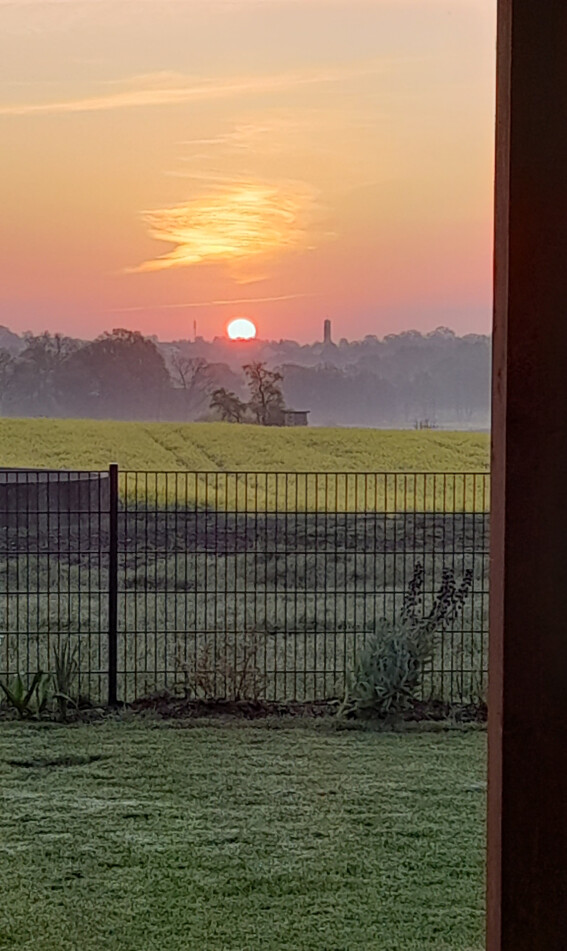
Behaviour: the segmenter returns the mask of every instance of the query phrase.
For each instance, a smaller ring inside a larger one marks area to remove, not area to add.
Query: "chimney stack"
[[[324,344],[332,344],[331,335],[331,319],[325,319],[324,324],[324,338],[323,340]]]

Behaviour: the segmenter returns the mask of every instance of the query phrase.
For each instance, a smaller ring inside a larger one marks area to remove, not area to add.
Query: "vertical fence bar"
[[[109,469],[109,540],[108,619],[108,706],[117,706],[117,620],[118,598],[118,464],[110,464]]]

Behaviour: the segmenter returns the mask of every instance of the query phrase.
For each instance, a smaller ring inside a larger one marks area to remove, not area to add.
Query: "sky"
[[[69,0],[0,0],[0,322],[16,331],[55,331],[86,338],[116,327],[137,329],[165,340],[192,337],[196,320],[198,334],[210,338],[223,333],[230,318],[245,316],[256,322],[260,338],[321,339],[323,318],[332,319],[334,337],[354,338],[448,325],[460,334],[490,331],[496,0]]]

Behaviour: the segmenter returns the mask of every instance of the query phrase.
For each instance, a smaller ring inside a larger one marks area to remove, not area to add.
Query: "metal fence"
[[[309,701],[341,696],[358,653],[384,617],[398,616],[416,566],[422,566],[425,580],[421,609],[426,614],[439,588],[444,568],[453,569],[457,581],[469,570],[473,586],[460,616],[438,634],[434,660],[423,677],[422,695],[454,702],[474,702],[484,694],[487,638],[489,476],[485,473],[125,472],[112,465],[107,472],[0,470],[0,677],[52,669],[54,648],[68,637],[78,648],[81,693],[96,702],[129,701],[163,689],[199,696]]]

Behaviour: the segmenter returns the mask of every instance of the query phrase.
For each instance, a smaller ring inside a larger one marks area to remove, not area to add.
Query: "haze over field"
[[[165,342],[120,329],[89,342],[50,334],[18,336],[0,325],[0,415],[10,417],[64,417],[129,420],[254,422],[264,425],[283,425],[282,409],[308,411],[311,425],[487,430],[490,416],[490,337],[470,334],[460,337],[444,326],[424,335],[412,330],[380,339],[372,334],[361,340],[333,342],[330,320],[326,322],[323,340],[301,345],[295,340],[231,340],[226,337]],[[260,369],[276,387],[262,396],[253,383]],[[267,413],[265,399],[268,394],[274,412]]]
[[[0,257],[0,322],[19,332],[50,330],[84,338],[121,325],[172,340],[192,336],[194,319],[206,339],[222,333],[230,317],[251,316],[263,339],[314,339],[324,316],[333,317],[336,339],[450,325],[458,334],[488,332],[490,324],[495,7],[493,0],[71,0],[0,0],[0,171],[3,239]]]

